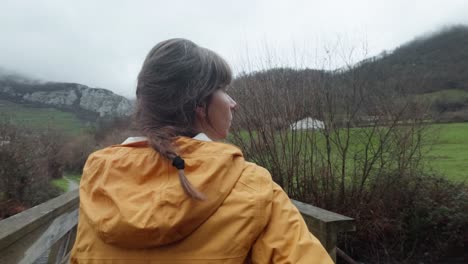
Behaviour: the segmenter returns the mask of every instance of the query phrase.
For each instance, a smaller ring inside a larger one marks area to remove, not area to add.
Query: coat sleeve
[[[251,259],[252,263],[283,263],[300,264],[304,263],[311,264],[331,264],[333,262],[328,254],[317,238],[310,233],[300,213],[290,200],[286,193],[275,183],[273,183],[273,194],[271,204],[267,209],[267,223],[264,229],[254,243],[251,252]]]

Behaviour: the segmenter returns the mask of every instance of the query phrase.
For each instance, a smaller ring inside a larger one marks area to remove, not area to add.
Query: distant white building
[[[6,145],[10,144],[10,138],[8,137],[4,137],[0,136],[0,147]]]
[[[324,122],[317,119],[311,118],[312,117],[307,117],[307,118],[300,120],[290,125],[290,129],[293,130],[297,130],[316,129],[323,129],[326,127],[325,126]]]

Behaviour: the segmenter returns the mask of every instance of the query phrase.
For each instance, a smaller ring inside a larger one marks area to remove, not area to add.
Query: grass
[[[432,145],[428,147],[426,168],[431,172],[437,175],[442,175],[446,177],[450,180],[456,182],[468,181],[468,123],[453,123],[449,124],[435,124],[429,125],[430,133],[435,139]],[[351,131],[351,142],[349,152],[354,153],[362,151],[362,144],[357,143],[358,139],[368,128],[353,128]],[[325,143],[323,137],[317,132],[318,137],[316,143],[319,149],[325,149]],[[249,138],[247,132],[241,131],[241,137],[245,139]],[[336,154],[336,149],[332,152]],[[338,160],[338,156],[336,156],[335,160]],[[352,169],[349,165],[347,169]],[[352,155],[347,156],[352,158]]]
[[[447,176],[451,180],[459,182],[468,180],[468,123],[453,123],[451,124],[438,124],[432,125],[437,139],[435,143],[432,147],[429,153],[429,166],[437,173],[441,173]]]
[[[52,185],[54,186],[63,192],[67,192],[68,188],[68,184],[69,186],[67,179],[63,178],[59,179],[56,179],[52,180]]]
[[[84,122],[80,120],[72,113],[62,111],[52,108],[43,108],[31,107],[3,100],[0,100],[0,113],[2,114],[1,118],[7,118],[17,125],[38,129],[54,128],[63,131],[68,134],[73,135],[78,135],[88,128]]]
[[[454,89],[446,89],[448,90],[443,90],[435,92],[418,95],[418,97],[432,101],[439,99],[447,101],[456,101],[461,100],[463,101],[468,100],[468,92],[464,90]]]
[[[468,123],[455,123],[453,124],[440,124],[430,125],[438,139],[431,147],[428,157],[429,159],[428,167],[436,173],[446,175],[450,180],[457,181],[463,181],[468,180]],[[35,128],[42,128],[53,127],[61,130],[71,135],[77,135],[88,128],[85,123],[77,118],[74,114],[51,108],[40,108],[30,107],[3,100],[0,100],[0,114],[10,117],[13,122],[17,124]],[[461,90],[454,90],[447,90],[422,95],[432,100],[439,98],[447,98],[468,100],[468,92]],[[80,175],[71,174],[65,176],[79,183]],[[355,133],[364,128],[357,128],[351,133]],[[242,136],[248,139],[248,134]],[[319,139],[318,144],[324,143]]]
[[[81,174],[77,173],[65,173],[64,178],[67,178],[77,183],[80,183],[81,178]]]
[[[63,193],[68,191],[69,185],[69,180],[71,180],[79,184],[81,179],[81,174],[73,173],[65,173],[65,175],[60,179],[55,179],[51,181],[52,185],[59,189]]]

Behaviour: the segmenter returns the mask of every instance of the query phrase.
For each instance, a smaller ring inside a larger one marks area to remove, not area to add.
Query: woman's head
[[[181,39],[171,39],[159,43],[150,51],[145,60],[138,77],[137,92],[137,121],[144,131],[158,129],[162,129],[174,136],[192,136],[200,132],[204,132],[218,139],[227,134],[216,130],[226,130],[215,127],[220,123],[219,116],[213,114],[215,109],[211,110],[212,103],[218,105],[217,95],[225,90],[230,83],[232,78],[231,69],[224,59],[212,51],[198,46],[189,40]],[[227,113],[226,118],[231,118]]]
[[[144,135],[148,137],[149,144],[163,156],[180,164],[180,160],[171,140],[176,136],[187,136],[192,137],[198,133],[205,132],[210,138],[215,140],[225,138],[230,128],[232,117],[231,111],[237,104],[227,95],[226,90],[232,79],[232,72],[227,62],[213,51],[198,46],[189,40],[181,39],[171,39],[159,43],[150,51],[145,60],[138,76],[137,91],[137,105],[136,120]],[[189,196],[196,199],[203,199],[203,195],[196,191],[190,184],[184,175],[183,162],[181,166],[177,166],[182,187]]]
[[[227,137],[229,130],[231,126],[232,116],[232,110],[238,105],[227,93],[227,89],[218,89],[211,95],[207,104],[197,107],[196,111],[196,115],[195,126],[197,130],[205,133],[210,138],[214,140],[223,139]]]

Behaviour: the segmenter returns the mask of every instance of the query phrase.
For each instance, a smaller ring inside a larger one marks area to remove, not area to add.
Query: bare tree
[[[241,106],[235,116],[233,133],[230,140],[244,150],[246,157],[269,169],[274,180],[284,188],[293,198],[354,217],[365,226],[357,235],[372,242],[377,256],[396,245],[382,240],[394,241],[396,234],[388,235],[389,219],[399,219],[403,205],[411,201],[411,194],[419,193],[418,188],[423,171],[424,159],[430,140],[427,122],[429,105],[409,93],[405,88],[423,85],[425,80],[414,81],[410,73],[383,81],[375,81],[384,69],[377,67],[360,67],[352,63],[337,71],[282,68],[268,68],[264,70],[239,76],[234,82],[232,94]],[[402,248],[400,254],[407,254]],[[397,205],[389,209],[385,206]],[[304,122],[312,123],[304,126]]]

